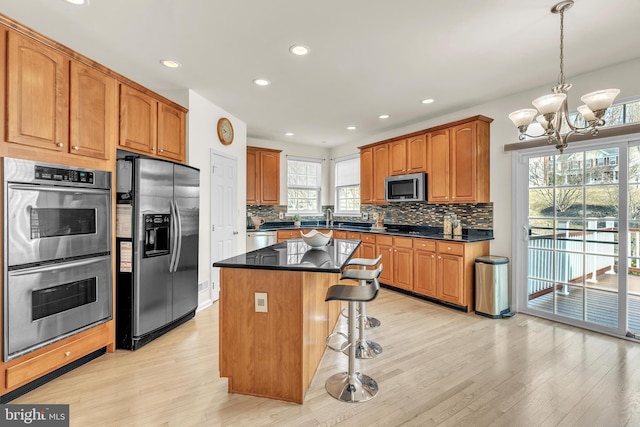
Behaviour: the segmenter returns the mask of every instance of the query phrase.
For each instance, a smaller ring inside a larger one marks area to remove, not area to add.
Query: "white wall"
[[[550,88],[554,85],[556,76],[549,76],[549,86],[516,94],[412,125],[396,129],[332,149],[330,153],[331,159],[358,152],[357,147],[382,140],[477,115],[483,115],[495,119],[491,126],[491,153],[490,157],[491,167],[491,199],[494,205],[494,239],[491,244],[491,250],[493,254],[512,257],[511,250],[512,219],[511,208],[512,190],[511,153],[503,150],[503,145],[517,142],[517,131],[508,117],[509,112],[522,108],[530,108],[532,99],[550,92]],[[578,76],[567,76],[566,81],[574,85],[569,94],[569,109],[574,110],[582,103],[578,98],[591,91],[613,87],[621,89],[620,99],[627,99],[640,96],[640,58],[632,61]]]
[[[287,171],[286,167],[287,156],[294,156],[318,159],[323,159],[322,165],[321,204],[326,205],[331,204],[333,199],[331,180],[333,176],[334,164],[329,155],[329,149],[311,146],[254,138],[247,138],[247,145],[256,147],[267,148],[282,150],[280,154],[280,205],[287,205]]]
[[[198,283],[207,282],[208,293],[199,295],[199,306],[206,304],[211,297],[210,293],[211,275],[211,211],[210,207],[211,171],[210,159],[212,150],[237,158],[237,206],[238,230],[242,231],[238,236],[238,251],[244,252],[245,246],[245,238],[243,233],[246,228],[246,128],[246,124],[189,89],[188,93],[187,140],[187,163],[200,169],[200,222]],[[226,146],[219,142],[217,135],[217,120],[224,116],[231,120],[234,130],[234,140],[231,145]],[[232,256],[237,254],[228,254]]]

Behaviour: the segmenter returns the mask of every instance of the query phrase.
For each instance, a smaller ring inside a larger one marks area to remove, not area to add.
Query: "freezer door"
[[[177,228],[179,232],[176,257],[174,265],[173,286],[173,320],[177,319],[195,309],[197,305],[198,271],[198,258],[199,208],[199,170],[188,166],[174,165],[174,197],[177,222]]]
[[[134,231],[135,235],[134,252],[134,266],[133,331],[133,336],[138,337],[164,326],[172,320],[172,276],[169,269],[173,248],[171,246],[168,254],[154,257],[143,257],[145,237],[144,215],[149,214],[170,214],[173,197],[173,163],[158,161],[150,159],[135,159],[135,179],[134,183],[135,209]]]

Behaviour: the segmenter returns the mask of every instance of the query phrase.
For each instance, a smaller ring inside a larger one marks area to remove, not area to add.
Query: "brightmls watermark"
[[[60,404],[48,405],[42,405],[2,404],[0,407],[0,426],[26,426],[49,427],[69,427],[69,405]]]

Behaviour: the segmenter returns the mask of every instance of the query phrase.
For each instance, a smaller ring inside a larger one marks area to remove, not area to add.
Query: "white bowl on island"
[[[333,230],[329,231],[326,235],[322,233],[317,230],[313,229],[306,234],[301,231],[301,237],[305,243],[313,248],[319,248],[327,245],[333,234]]]

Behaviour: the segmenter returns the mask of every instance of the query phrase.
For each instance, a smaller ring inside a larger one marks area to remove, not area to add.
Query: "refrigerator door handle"
[[[170,250],[171,254],[169,269],[169,272],[174,272],[177,256],[177,250],[178,246],[177,239],[178,239],[177,214],[174,202],[173,200],[170,200],[171,222],[171,233],[172,235],[171,240],[172,242]]]
[[[174,207],[176,215],[177,221],[177,234],[176,238],[177,246],[177,252],[175,260],[173,272],[177,271],[181,256],[182,242],[182,226],[181,215],[177,204],[174,201]]]

